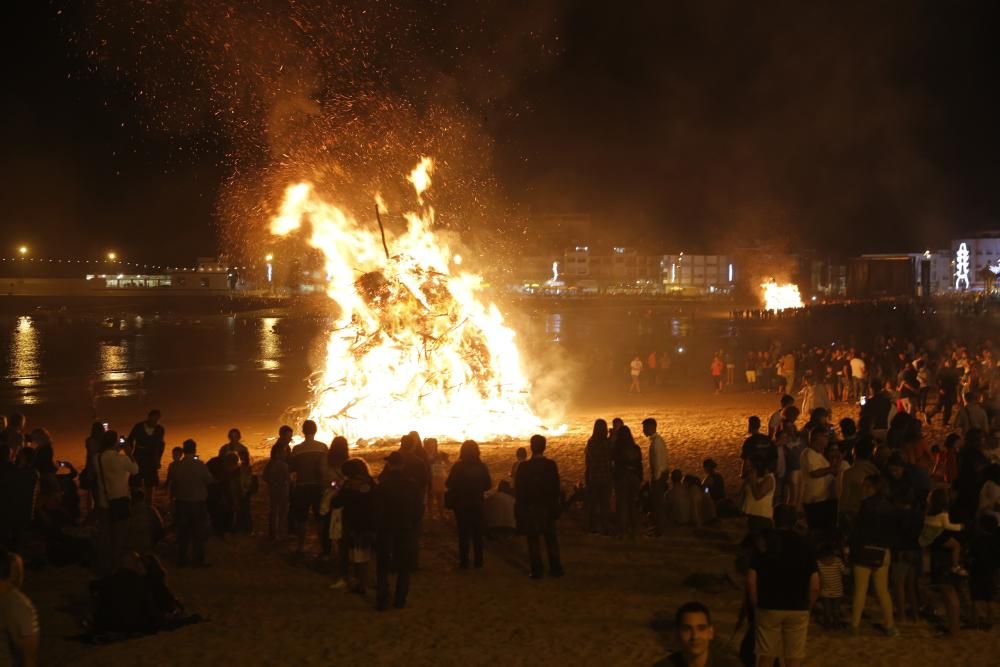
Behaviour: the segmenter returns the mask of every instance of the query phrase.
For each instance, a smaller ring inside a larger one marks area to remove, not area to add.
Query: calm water
[[[289,406],[303,405],[308,399],[308,377],[322,361],[322,344],[329,322],[317,317],[244,315],[177,318],[130,314],[104,319],[104,315],[28,312],[0,316],[0,411],[23,407],[46,416],[64,408],[75,413],[112,414],[126,408],[131,416],[153,404],[192,414],[211,414],[210,406],[226,414],[278,416]],[[526,357],[536,360],[567,359],[598,376],[623,367],[635,352],[687,348],[685,356],[694,359],[702,355],[695,347],[716,345],[718,334],[704,336],[698,319],[676,309],[627,306],[606,307],[523,304],[519,309],[508,309]]]
[[[228,386],[237,381],[243,387],[299,383],[310,373],[309,358],[321,323],[313,320],[272,317],[211,317],[165,322],[154,317],[130,316],[109,321],[90,319],[59,321],[32,315],[16,315],[0,319],[0,350],[2,354],[0,405],[31,405],[58,403],[73,396],[96,396],[100,399],[136,396],[167,385],[194,390],[193,385]]]

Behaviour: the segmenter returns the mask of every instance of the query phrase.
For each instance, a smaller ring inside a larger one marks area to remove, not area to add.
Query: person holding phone
[[[138,474],[140,469],[134,457],[134,446],[123,442],[115,431],[109,431],[104,434],[101,451],[95,458],[96,485],[96,501],[98,568],[102,575],[110,575],[117,569],[123,558],[127,542],[131,501],[129,489],[130,476]]]

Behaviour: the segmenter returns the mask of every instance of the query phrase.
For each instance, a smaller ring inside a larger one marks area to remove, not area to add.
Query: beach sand
[[[25,589],[38,607],[43,635],[41,664],[104,665],[315,665],[338,664],[435,665],[650,665],[671,649],[670,627],[675,607],[693,598],[705,602],[714,612],[719,649],[736,650],[742,631],[731,641],[741,598],[741,592],[720,577],[731,568],[744,521],[734,519],[706,529],[675,527],[666,539],[643,538],[632,544],[583,532],[581,511],[566,513],[559,526],[565,578],[529,581],[523,539],[488,540],[483,570],[456,571],[454,525],[449,521],[427,520],[422,541],[421,570],[414,575],[407,610],[376,613],[371,592],[367,599],[328,588],[333,578],[314,562],[295,563],[287,547],[275,548],[254,535],[209,541],[209,570],[170,570],[171,585],[190,611],[208,618],[207,622],[150,637],[93,648],[65,638],[80,632],[74,612],[84,604],[90,573],[80,568],[52,568],[29,572]],[[718,396],[693,392],[591,399],[580,402],[569,417],[570,433],[552,440],[548,454],[559,463],[565,486],[581,480],[583,464],[582,449],[593,418],[621,416],[639,434],[642,417],[657,417],[669,448],[669,466],[700,474],[701,461],[709,455],[717,460],[731,496],[737,490],[738,454],[748,414],[769,415],[778,400],[774,394],[742,393]],[[939,639],[926,624],[901,626],[902,637],[887,639],[866,623],[861,639],[811,626],[806,665],[994,665],[1000,648],[1000,631],[963,631],[960,640]],[[482,448],[496,482],[508,473],[517,441]],[[695,590],[682,583],[695,572],[719,577],[709,590]],[[257,497],[256,527],[263,533],[264,493]],[[359,452],[376,467],[388,449]],[[868,602],[873,621],[879,616],[874,599]],[[263,418],[252,431],[270,432]],[[836,418],[847,414],[848,405],[835,409]],[[457,454],[457,446],[445,446],[446,451]],[[165,564],[172,567],[167,546]]]

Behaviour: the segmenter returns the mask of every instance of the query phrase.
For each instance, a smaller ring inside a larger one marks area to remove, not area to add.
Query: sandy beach
[[[635,544],[585,533],[580,511],[570,511],[559,525],[566,578],[529,581],[524,544],[520,539],[487,541],[485,567],[479,571],[457,571],[452,521],[428,520],[422,542],[421,570],[414,576],[407,610],[375,613],[372,600],[328,589],[332,576],[311,560],[294,562],[287,547],[273,547],[254,535],[209,541],[209,570],[171,570],[171,585],[190,611],[206,616],[208,622],[141,639],[92,648],[66,638],[79,632],[74,612],[84,604],[90,573],[80,568],[52,568],[29,573],[26,589],[39,610],[43,633],[42,664],[105,665],[308,665],[333,664],[488,665],[652,664],[670,649],[673,609],[690,598],[704,601],[715,613],[719,648],[735,650],[741,634],[733,634],[741,597],[739,590],[723,581],[698,591],[683,584],[692,573],[720,575],[732,567],[736,542],[742,536],[743,520],[725,520],[709,529],[675,528],[665,539],[642,538]],[[778,397],[770,393],[718,395],[670,393],[581,401],[569,416],[570,432],[551,441],[549,454],[559,463],[565,486],[582,478],[582,449],[592,418],[622,416],[636,431],[643,416],[657,417],[668,444],[670,465],[695,473],[707,455],[717,459],[731,495],[735,492],[739,450],[747,414],[769,415]],[[865,622],[861,639],[811,626],[807,665],[992,665],[1000,648],[1000,631],[964,630],[960,640],[940,639],[927,624],[901,625],[901,638],[885,639]],[[508,473],[518,441],[483,447],[495,481]],[[366,450],[359,453],[377,467],[388,450]],[[256,526],[262,533],[266,496],[257,496]],[[847,415],[848,406],[837,405],[835,417]],[[162,549],[169,569],[171,550],[168,545]],[[252,431],[266,431],[263,420]]]

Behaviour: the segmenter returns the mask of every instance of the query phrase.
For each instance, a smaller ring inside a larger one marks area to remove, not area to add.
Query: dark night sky
[[[388,17],[410,16],[418,27],[398,38],[390,20],[366,27],[368,44],[392,43],[389,61],[419,42],[429,46],[411,82],[445,81],[491,149],[484,171],[492,175],[505,211],[588,212],[602,229],[594,234],[669,247],[719,250],[748,240],[845,252],[916,250],[943,245],[953,234],[1000,226],[1000,111],[998,107],[1000,5],[994,2],[772,3],[712,2],[410,2],[395,3],[376,3]],[[203,114],[202,122],[171,125],[168,99],[185,91],[154,80],[172,67],[167,57],[139,75],[127,62],[134,45],[96,63],[86,47],[97,39],[155,41],[155,23],[133,34],[100,23],[102,0],[78,3],[20,0],[4,24],[3,158],[0,164],[0,227],[8,255],[23,241],[41,256],[98,256],[110,248],[139,260],[181,261],[217,251],[222,241],[220,204],[238,171],[244,187],[263,153],[245,158],[246,136],[238,137],[215,116],[217,100],[193,93],[186,114]],[[419,108],[424,91],[408,93],[404,71],[394,93]],[[324,71],[322,89],[334,89],[338,74]],[[248,0],[280,9],[288,0]],[[337,2],[297,3],[321,6],[320,16]]]

